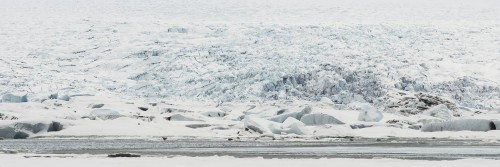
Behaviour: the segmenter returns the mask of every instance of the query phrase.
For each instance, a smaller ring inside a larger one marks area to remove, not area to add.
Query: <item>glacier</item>
[[[360,0],[358,4],[347,0],[336,1],[316,0],[308,2],[300,0],[278,0],[270,2],[262,0],[237,2],[222,0],[208,2],[195,0],[182,1],[140,0],[121,1],[117,0],[72,0],[61,2],[55,0],[37,1],[20,0],[13,2],[0,2],[0,94],[2,98],[0,105],[1,127],[12,137],[12,125],[27,120],[68,120],[62,131],[26,135],[91,135],[81,127],[96,128],[98,124],[107,128],[101,131],[90,131],[102,135],[124,135],[124,129],[145,129],[134,126],[146,126],[147,131],[134,133],[147,136],[164,135],[249,136],[256,135],[244,131],[246,124],[258,123],[256,130],[271,135],[301,134],[306,135],[348,135],[371,136],[367,131],[383,128],[386,136],[400,135],[414,137],[409,134],[427,135],[415,130],[428,124],[466,119],[496,121],[500,119],[500,47],[500,3],[493,0],[472,1],[430,0],[386,0],[382,3]],[[211,125],[194,129],[185,127],[200,122]],[[378,110],[363,109],[365,103]]]

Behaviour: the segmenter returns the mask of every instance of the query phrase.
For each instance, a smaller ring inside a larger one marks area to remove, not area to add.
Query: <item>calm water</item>
[[[220,141],[198,140],[169,140],[123,139],[29,139],[25,140],[0,140],[0,149],[6,149],[17,150],[22,153],[55,154],[102,154],[125,153],[134,153],[146,156],[223,156],[246,157],[281,158],[387,158],[410,159],[441,160],[446,160],[466,158],[479,158],[500,159],[500,144],[496,143],[488,143],[480,141],[468,140],[396,139],[386,139],[382,140],[368,139],[341,139],[333,141]]]

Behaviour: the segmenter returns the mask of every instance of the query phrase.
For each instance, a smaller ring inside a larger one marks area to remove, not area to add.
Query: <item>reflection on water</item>
[[[247,157],[282,158],[388,158],[411,159],[442,160],[468,158],[483,158],[500,159],[500,144],[469,140],[442,140],[420,139],[386,139],[382,140],[366,139],[323,141],[222,141],[196,140],[167,140],[121,139],[29,139],[27,140],[4,140],[0,141],[0,149],[16,150],[23,152],[46,154],[109,154],[123,152],[136,153],[145,156],[174,156],[178,155],[187,156],[224,156]]]

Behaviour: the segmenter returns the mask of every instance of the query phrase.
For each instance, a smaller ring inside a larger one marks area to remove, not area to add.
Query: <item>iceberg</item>
[[[500,125],[498,121],[494,121],[482,119],[461,119],[463,120],[458,120],[443,122],[433,122],[425,124],[423,126],[420,131],[427,132],[451,131],[484,131],[495,130],[499,129]]]

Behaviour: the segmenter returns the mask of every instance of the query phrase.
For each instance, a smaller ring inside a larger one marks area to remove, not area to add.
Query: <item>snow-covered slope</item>
[[[455,117],[465,117],[477,113],[498,114],[500,104],[500,2],[493,0],[466,1],[442,0],[343,0],[331,1],[323,0],[305,1],[301,0],[247,1],[215,0],[211,1],[191,0],[132,0],[128,1],[112,0],[37,0],[0,1],[0,95],[11,93],[22,96],[27,93],[29,102],[48,104],[49,95],[57,93],[61,96],[95,95],[96,99],[116,98],[112,101],[143,103],[155,103],[163,101],[184,101],[181,106],[189,108],[189,103],[205,102],[216,108],[228,103],[281,104],[288,102],[308,101],[313,105],[322,99],[332,102],[331,110],[360,110],[358,103],[370,103],[384,112],[403,116],[422,115],[424,111],[443,103]],[[80,98],[73,98],[71,102],[83,106],[91,105],[86,102],[77,102]],[[0,106],[0,113],[10,110],[5,106]],[[86,107],[84,112],[92,112]]]

